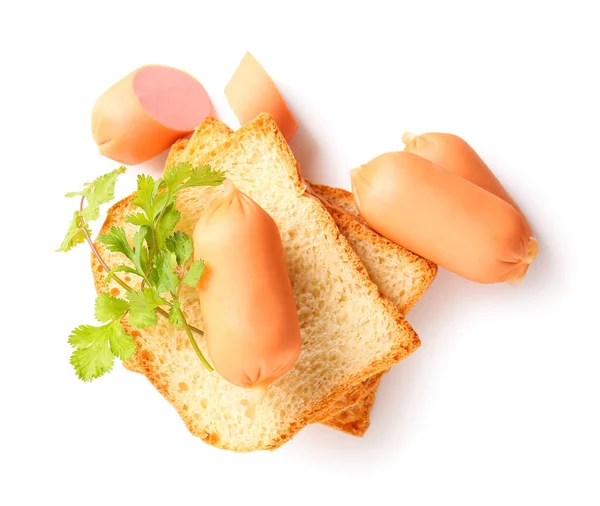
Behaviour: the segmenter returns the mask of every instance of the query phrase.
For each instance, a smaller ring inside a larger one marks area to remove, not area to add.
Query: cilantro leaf
[[[126,168],[123,166],[99,177],[90,184],[84,191],[84,195],[87,201],[87,206],[82,210],[85,220],[88,222],[98,219],[100,214],[100,205],[107,203],[114,199],[114,191],[117,179],[119,175],[125,172]]]
[[[90,381],[112,370],[115,356],[125,360],[131,357],[135,350],[135,344],[132,337],[124,332],[119,321],[116,320],[110,323],[100,326],[83,325],[73,330],[69,338],[69,343],[74,349],[70,361],[73,366],[78,377],[84,381]]]
[[[82,217],[88,222],[98,219],[100,214],[99,209],[101,205],[109,202],[114,199],[114,190],[118,176],[126,171],[126,167],[122,166],[114,170],[97,178],[92,183],[86,183],[84,189],[78,192],[70,192],[65,194],[66,197],[71,198],[77,196],[84,196],[88,204],[82,210]]]
[[[95,316],[98,321],[102,322],[106,322],[114,320],[120,320],[129,309],[129,302],[123,299],[112,296],[106,293],[100,293],[96,299],[95,306]]]
[[[157,315],[156,308],[166,303],[166,301],[150,288],[146,287],[140,291],[129,291],[126,296],[130,302],[130,310],[128,318],[129,324],[136,328],[145,328],[154,326],[157,322]]]
[[[75,348],[84,348],[91,345],[97,338],[97,334],[102,334],[107,326],[108,325],[99,326],[83,325],[78,327],[72,331],[68,339],[70,345]]]
[[[82,380],[87,382],[99,377],[112,370],[114,363],[114,356],[107,346],[102,346],[98,344],[94,344],[87,348],[79,349],[74,350],[71,356],[70,362],[73,366],[78,377]]]
[[[180,305],[181,307],[179,300],[174,300],[171,308],[169,312],[169,320],[172,325],[177,328],[180,328],[184,326],[184,321],[183,316],[181,312]]]
[[[155,268],[150,275],[150,279],[156,288],[157,292],[160,293],[169,292],[173,294],[176,294],[179,281],[177,274],[173,271],[176,265],[176,254],[169,251],[163,250],[157,254],[155,261]]]
[[[222,171],[213,171],[209,165],[204,165],[193,169],[188,180],[179,188],[181,189],[196,186],[218,186],[225,180],[225,173]]]
[[[116,181],[119,175],[126,171],[126,167],[122,166],[121,167],[99,177],[91,183],[86,183],[83,190],[76,192],[70,192],[65,194],[66,198],[70,198],[78,196],[85,197],[87,204],[82,210],[75,212],[67,233],[61,245],[57,251],[62,251],[67,252],[73,247],[85,241],[85,234],[82,229],[84,229],[91,235],[88,223],[99,218],[100,213],[99,209],[102,204],[109,202],[114,198],[114,192]]]
[[[109,341],[110,349],[114,355],[122,360],[127,360],[133,355],[136,349],[135,343],[133,337],[126,333],[121,326],[119,321],[115,321],[111,326],[111,331],[109,335]]]
[[[190,267],[183,280],[184,283],[192,287],[196,287],[203,273],[205,265],[202,259],[197,261],[193,262]]]
[[[138,187],[136,192],[136,196],[132,203],[144,210],[148,219],[152,224],[156,217],[162,210],[167,203],[168,196],[166,192],[159,193],[160,190],[166,188],[166,182],[161,178],[154,180],[150,175],[138,175]]]
[[[125,219],[125,222],[140,226],[145,226],[152,227],[153,224],[144,213],[137,213],[132,215],[128,215]]]
[[[81,212],[82,216],[87,223],[99,219],[100,213],[99,206],[87,203],[89,204],[83,208]]]
[[[85,228],[90,235],[91,231],[87,224],[83,225],[82,215],[80,211],[75,211],[67,233],[60,246],[56,251],[68,252],[73,247],[85,241],[85,234],[82,229]]]
[[[158,223],[156,223],[155,229],[156,247],[160,250],[165,248],[165,241],[173,232],[180,218],[180,212],[175,207],[175,203],[173,202],[166,207]]]
[[[165,192],[158,194],[154,202],[154,209],[153,207],[154,218],[155,218],[160,215],[160,214],[163,210],[165,206],[169,204],[169,198],[168,200],[169,195]]]
[[[65,194],[65,197],[70,198],[77,196],[84,196],[87,200],[102,204],[111,201],[114,197],[114,190],[118,176],[122,174],[126,171],[126,167],[122,166],[114,170],[95,179],[93,182],[84,184],[84,190],[76,192],[69,192]]]
[[[184,266],[192,255],[193,251],[193,245],[192,240],[188,235],[181,231],[177,231],[166,239],[165,244],[167,249],[175,254],[176,256],[177,265]]]
[[[158,190],[158,186],[153,178],[148,175],[141,174],[137,176],[137,185],[136,196],[133,200],[132,203],[145,211],[147,216],[151,219],[154,219],[153,206],[154,199]]]
[[[86,198],[90,204],[100,205],[109,202],[114,199],[114,191],[117,179],[119,175],[123,174],[127,169],[123,166],[99,177],[88,186],[84,192]]]
[[[170,200],[179,188],[182,182],[186,180],[189,177],[193,167],[189,162],[180,162],[164,171],[162,178],[164,180],[168,190]]]
[[[134,252],[129,243],[123,228],[112,226],[108,234],[100,236],[98,240],[107,246],[110,252],[119,252],[125,255],[129,259],[133,261],[134,259]]]
[[[143,276],[148,271],[149,263],[149,252],[147,246],[144,245],[144,240],[150,231],[149,228],[144,226],[140,228],[133,238],[134,246],[134,255],[132,260],[137,269],[138,273]]]
[[[76,192],[68,192],[63,195],[67,198],[72,198],[78,196],[84,196],[85,188],[84,190]],[[89,183],[84,184],[87,185],[89,185]]]
[[[83,325],[73,330],[69,338],[69,343],[72,347],[76,348],[71,355],[70,362],[73,366],[78,377],[84,381],[90,381],[112,370],[114,363],[114,355],[110,350],[108,344],[111,324],[107,324],[98,327],[89,325]]]

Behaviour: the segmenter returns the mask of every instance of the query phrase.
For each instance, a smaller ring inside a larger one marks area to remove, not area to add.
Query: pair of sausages
[[[482,283],[519,282],[538,253],[538,244],[525,217],[492,172],[474,150],[461,138],[450,134],[430,133],[419,136],[407,134],[403,137],[406,146],[404,151],[384,154],[351,172],[353,193],[358,211],[370,226],[389,239],[465,278]]]

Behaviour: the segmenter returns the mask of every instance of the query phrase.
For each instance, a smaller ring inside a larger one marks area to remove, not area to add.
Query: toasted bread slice
[[[256,201],[273,217],[280,231],[298,310],[303,340],[301,355],[294,368],[271,385],[264,399],[257,404],[251,391],[230,384],[215,373],[208,373],[198,361],[183,331],[175,329],[162,320],[153,328],[134,333],[137,351],[127,364],[131,369],[143,372],[154,385],[175,407],[191,432],[214,446],[237,451],[277,448],[288,440],[304,426],[316,419],[349,390],[372,376],[385,370],[414,351],[421,342],[395,306],[380,295],[361,262],[318,199],[308,194],[295,159],[270,115],[262,114],[230,136],[228,140],[204,156],[192,152],[183,158],[195,164],[210,163],[214,170],[223,170],[236,186]],[[214,198],[222,193],[220,186],[183,189],[176,204],[181,214],[180,229],[190,234],[198,218]],[[134,229],[124,219],[134,210],[131,197],[118,203],[110,209],[101,233],[107,232],[111,226],[122,226],[130,237]],[[201,328],[202,324],[196,291],[190,288],[181,292],[182,307],[190,323]],[[108,284],[94,261],[93,270],[98,291],[119,289],[112,281]],[[123,261],[122,256],[107,251],[100,242],[96,244],[110,268]],[[200,347],[206,352],[205,343],[200,341]]]
[[[369,228],[359,216],[351,193],[345,190],[322,185],[310,184],[308,189],[320,198],[336,222],[340,230],[360,257],[371,278],[378,286],[382,294],[396,304],[405,315],[411,309],[432,282],[437,271],[435,264],[425,260],[384,238]],[[362,436],[369,426],[369,414],[375,399],[375,392],[384,373],[380,373],[347,393],[328,410],[322,414],[322,423],[357,436]],[[195,132],[190,141],[190,149],[196,153],[204,151],[225,141],[234,132],[221,122],[215,121],[211,129],[204,128]],[[177,163],[188,145],[188,140],[183,139],[176,142],[171,149],[165,165],[169,167]]]

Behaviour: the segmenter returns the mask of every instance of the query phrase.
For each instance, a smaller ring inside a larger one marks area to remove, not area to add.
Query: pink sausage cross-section
[[[211,102],[203,86],[192,76],[180,70],[171,67],[159,65],[149,65],[137,69],[106,90],[96,102],[92,115],[92,133],[101,154],[121,163],[133,165],[141,163],[150,159],[166,149],[177,139],[189,134],[211,113],[212,107]]]

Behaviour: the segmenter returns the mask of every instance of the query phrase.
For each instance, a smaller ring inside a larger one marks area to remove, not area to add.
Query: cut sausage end
[[[190,75],[178,69],[159,65],[148,65],[135,70],[109,88],[99,97],[92,111],[92,134],[101,154],[118,162],[133,165],[149,160],[167,148],[177,139],[189,133],[211,113],[212,105],[202,85]]]
[[[157,122],[169,129],[189,133],[197,126],[211,113],[212,105],[204,87],[193,77],[185,72],[171,67],[156,65],[151,65],[139,69],[135,74],[132,82],[133,90],[143,110]]]

